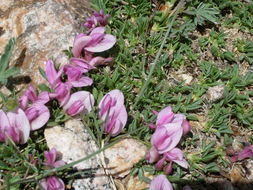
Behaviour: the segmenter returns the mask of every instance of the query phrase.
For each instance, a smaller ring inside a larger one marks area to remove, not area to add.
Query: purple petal
[[[65,189],[65,185],[63,181],[59,178],[55,176],[49,176],[51,177],[47,177],[46,179],[41,180],[40,184],[43,189],[46,190],[63,190]]]
[[[238,160],[242,160],[246,158],[250,158],[253,157],[253,148],[252,150],[253,146],[246,146],[242,151],[238,153]]]
[[[163,166],[164,166],[165,158],[166,157],[162,157],[155,165],[156,170],[162,170]]]
[[[74,44],[72,50],[72,54],[73,52],[74,57],[80,57],[81,53],[85,46],[86,48],[87,44],[91,42],[92,38],[93,37],[87,36],[82,35],[78,36],[75,39]]]
[[[98,66],[99,65],[106,65],[112,62],[113,62],[114,59],[110,57],[111,58],[105,58],[97,56],[97,57],[92,58],[89,62],[89,66],[90,65],[94,67]]]
[[[175,148],[173,149],[168,152],[164,154],[166,158],[167,161],[172,161],[178,164],[179,165],[184,168],[188,168],[188,163],[183,157],[183,153],[179,148]]]
[[[100,108],[98,109],[101,109],[103,104],[104,99],[108,96],[112,97],[111,98],[116,100],[116,104],[115,107],[118,107],[118,105],[120,109],[122,104],[123,106],[124,104],[124,96],[122,92],[120,90],[116,89],[114,90],[113,90],[108,93],[104,96],[100,102],[98,107]]]
[[[165,108],[159,112],[157,118],[156,125],[161,125],[166,124],[171,122],[174,116],[174,113],[172,112],[172,108],[169,106]]]
[[[116,42],[116,38],[112,35],[108,34],[105,34],[103,39],[98,43],[96,45],[92,46],[85,47],[85,50],[91,52],[102,52],[107,50],[113,47]]]
[[[178,164],[180,166],[186,169],[188,168],[188,162],[184,159],[180,160],[174,160],[174,162]]]
[[[70,82],[73,87],[80,87],[91,86],[93,82],[93,80],[89,77],[84,76],[80,78],[80,79],[76,81],[72,81]]]
[[[37,98],[36,103],[46,104],[47,103],[50,101],[49,92],[44,91],[42,92],[38,95],[38,100]]]
[[[6,138],[6,134],[5,134],[8,128],[10,128],[10,123],[6,114],[3,110],[0,110],[0,122],[1,120],[0,125],[0,140],[1,142],[5,142],[7,137]]]
[[[58,160],[60,161],[57,161],[53,164],[54,168],[60,167],[65,165],[66,163],[62,160]]]
[[[182,124],[183,130],[183,135],[185,135],[191,131],[191,127],[189,122],[186,120],[184,120]]]
[[[8,118],[10,123],[10,126],[14,127],[19,131],[20,135],[20,143],[22,144],[26,143],[29,137],[30,131],[30,125],[29,121],[24,112],[22,109],[18,109],[16,113],[12,112],[8,112],[7,115]]]
[[[158,152],[154,146],[153,145],[149,151],[146,156],[146,160],[150,163],[154,163],[155,162],[159,159],[159,155],[160,156]]]
[[[105,32],[105,27],[97,27],[95,28],[91,31],[90,35],[93,35],[97,33],[104,34]]]
[[[170,163],[168,164],[164,167],[164,173],[167,175],[171,174],[173,170],[172,166],[172,162],[168,162]]]
[[[150,189],[148,190],[173,190],[173,188],[171,184],[168,180],[165,175],[159,175],[157,176],[152,180],[150,184]]]
[[[45,160],[46,158],[46,163],[44,164],[49,165],[53,165],[56,159],[57,153],[56,149],[54,148],[50,149],[49,151],[45,151],[44,154]]]
[[[45,74],[46,72],[47,79],[51,86],[55,86],[56,85],[60,82],[60,78],[62,73],[62,68],[58,73],[56,70],[54,64],[52,60],[50,60],[46,62],[46,69]]]
[[[48,121],[50,117],[50,113],[48,108],[44,105],[39,103],[36,103],[32,105],[31,108],[35,108],[38,112],[38,113],[37,117],[33,118],[31,121],[31,130],[35,130],[39,129],[45,125]]]
[[[163,126],[159,126],[161,127],[158,127],[153,135],[152,134],[151,140],[151,144],[156,147],[156,148],[160,154],[161,154],[168,151],[167,149],[172,142],[171,142],[172,140],[168,134],[167,135],[167,131],[165,127]]]
[[[167,135],[170,136],[171,140],[171,144],[166,148],[165,152],[166,152],[176,147],[177,145],[180,141],[183,134],[183,129],[180,124],[175,123],[174,125],[174,123],[170,123],[165,126],[167,130]]]
[[[33,102],[35,102],[37,99],[37,94],[33,86],[31,85],[30,85],[27,90],[26,90],[24,94],[28,97],[28,99],[32,101]]]
[[[80,92],[73,93],[70,98],[68,102],[63,107],[64,110],[66,111],[72,107],[75,102],[80,101],[83,103],[83,107],[82,105],[75,113],[75,115],[81,113],[81,112],[86,113],[90,112],[94,104],[94,99],[93,95],[86,91],[78,91]]]
[[[86,60],[79,58],[71,58],[70,61],[72,63],[76,66],[80,67],[81,71],[84,73],[85,73],[94,68],[95,67],[93,67],[90,65],[89,64]]]
[[[113,136],[116,136],[117,135],[122,131],[126,124],[127,120],[127,112],[125,106],[123,105],[120,111],[120,113],[118,113],[115,125],[112,130],[110,134]]]

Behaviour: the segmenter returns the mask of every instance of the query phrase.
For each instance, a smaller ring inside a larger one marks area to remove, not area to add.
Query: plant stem
[[[172,16],[171,22],[169,22],[167,30],[163,39],[162,43],[156,56],[153,64],[152,65],[146,81],[141,89],[141,90],[137,96],[137,98],[134,105],[133,106],[132,111],[137,106],[140,100],[144,94],[150,82],[154,71],[160,57],[163,49],[172,27],[178,14],[181,8],[182,9],[184,5],[184,0],[181,0],[172,12],[169,17],[170,18]]]

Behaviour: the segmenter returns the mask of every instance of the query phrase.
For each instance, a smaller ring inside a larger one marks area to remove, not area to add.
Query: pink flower
[[[186,160],[183,157],[183,153],[180,149],[176,148],[173,149],[168,152],[164,153],[164,157],[167,162],[169,162],[169,163],[164,169],[164,170],[166,174],[170,174],[172,170],[172,162],[174,162],[181,166],[182,167],[186,169],[188,168],[188,164]]]
[[[68,115],[73,116],[82,113],[86,113],[90,112],[94,104],[94,98],[92,94],[86,91],[79,91],[75,93],[73,93],[70,97],[70,98],[67,103],[63,106],[63,108],[66,112]]]
[[[25,110],[25,113],[30,122],[31,128],[31,130],[35,130],[39,129],[45,125],[48,121],[50,117],[50,113],[48,108],[44,105],[40,103],[35,103]]]
[[[82,55],[83,50],[94,53],[97,52],[102,52],[107,50],[111,48],[116,42],[116,38],[112,35],[108,34],[104,34],[105,32],[105,28],[103,27],[96,27],[98,28],[94,28],[89,35],[81,34],[77,35],[74,41],[73,49],[72,50],[74,57],[80,57],[81,53]]]
[[[45,190],[63,190],[65,189],[65,185],[63,181],[61,181],[63,180],[55,176],[51,176],[41,180],[40,182],[40,186]]]
[[[157,117],[156,124],[151,124],[148,126],[152,129],[155,129],[160,126],[164,126],[172,122],[176,122],[181,123],[181,125],[183,129],[183,133],[184,135],[191,131],[191,127],[189,123],[186,119],[186,117],[182,114],[175,114],[172,112],[172,108],[169,106],[163,109],[159,112],[158,113],[156,112]]]
[[[38,96],[37,93],[33,86],[31,84],[25,91],[23,96],[21,96],[20,100],[19,98],[19,102],[20,108],[24,110],[27,109],[29,102],[30,101],[32,103],[39,103],[44,105],[45,104],[50,101],[49,93],[45,91],[40,93]]]
[[[84,70],[84,69],[78,66],[73,65],[69,64],[64,67],[64,72],[67,76],[68,78],[67,83],[68,83],[74,87],[79,87],[90,86],[93,82],[94,81],[90,78],[86,76],[83,76]]]
[[[84,60],[86,59],[72,57],[70,60],[70,61],[73,65],[74,66],[79,67],[80,70],[84,73],[86,73],[90,70],[94,68],[96,68],[90,65],[89,65],[88,61]]]
[[[65,162],[62,160],[60,160],[56,161],[57,157],[57,152],[55,148],[53,148],[49,151],[45,151],[44,154],[44,155],[46,159],[45,165],[48,167],[49,167],[49,169],[55,168],[65,165]]]
[[[30,125],[28,119],[22,109],[19,109],[15,112],[8,112],[7,114],[2,110],[0,110],[0,141],[3,142],[7,142],[9,136],[15,143],[20,144],[18,143],[22,144],[26,143],[29,137],[30,131]]]
[[[24,94],[20,99],[19,101],[20,107],[24,110],[27,117],[30,122],[31,128],[31,130],[36,130],[40,128],[46,124],[50,117],[50,113],[48,109],[44,104],[45,104],[50,100],[48,92],[41,92],[38,96],[36,90],[32,87],[34,86],[29,86],[26,90]],[[29,104],[29,100],[32,104],[31,105],[27,105]]]
[[[70,61],[71,62],[76,66],[80,67],[86,72],[87,72],[92,69],[96,68],[96,66],[103,65],[107,65],[113,62],[114,59],[111,57],[107,58],[99,57],[101,56],[93,57],[93,53],[87,53],[87,52],[85,53],[90,55],[85,57],[84,59],[80,58],[71,58]]]
[[[70,97],[70,95],[71,85],[70,85],[67,83],[65,83],[59,82],[57,86],[54,88],[54,92],[49,94],[50,98],[55,98],[59,101],[60,105],[61,106],[65,105],[69,99]]]
[[[173,119],[175,114],[172,112],[172,108],[169,106],[165,108],[158,113],[157,117],[156,126],[160,126],[170,123]]]
[[[119,90],[112,90],[112,91],[105,95],[102,99],[99,104],[99,115],[100,119],[104,121],[103,128],[105,133],[115,136],[119,134],[123,129],[126,124],[127,120],[127,114],[126,109],[124,105],[124,97],[123,93]]]
[[[171,150],[170,151],[165,153],[164,155],[166,159],[166,161],[171,161],[176,163],[182,167],[184,168],[188,168],[188,164],[186,160],[183,158],[184,156],[182,151],[178,148],[175,148]]]
[[[157,170],[161,170],[164,169],[164,171],[166,174],[170,174],[172,171],[172,162],[174,162],[178,164],[179,165],[184,168],[188,168],[188,164],[186,160],[183,157],[183,153],[180,149],[176,148],[173,149],[163,154],[161,159],[158,162],[157,160],[159,159],[160,155],[155,155],[155,159],[153,160],[157,161],[156,165],[155,166]],[[164,168],[164,166],[166,162],[168,163]],[[151,149],[152,151],[150,152],[155,152],[155,151]],[[151,161],[150,163],[152,163]]]
[[[183,129],[180,122],[172,122],[168,124],[167,125],[158,127],[155,132],[152,136],[151,139],[151,143],[157,150],[159,154],[161,154],[169,151],[176,147],[179,142],[181,138],[183,133]]]
[[[173,188],[171,184],[168,180],[165,175],[159,175],[157,176],[151,181],[149,190],[173,190]]]
[[[105,15],[103,11],[104,10],[100,10],[100,12],[94,12],[92,16],[86,19],[86,22],[84,24],[85,27],[89,29],[94,28],[100,25],[101,26],[106,26],[108,22],[108,18],[110,17],[109,15]]]
[[[45,73],[48,81],[52,88],[53,87],[54,87],[58,85],[61,81],[61,77],[63,70],[63,68],[62,68],[57,72],[55,68],[54,64],[52,60],[50,60],[46,62],[46,68]]]

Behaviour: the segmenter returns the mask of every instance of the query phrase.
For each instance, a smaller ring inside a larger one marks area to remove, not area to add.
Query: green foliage
[[[238,49],[239,52],[242,53],[240,57],[240,61],[246,60],[249,64],[253,64],[253,42],[248,40],[247,41],[245,40],[237,40],[236,44],[235,45]]]
[[[9,68],[9,64],[12,54],[13,49],[15,44],[15,40],[13,37],[12,40],[11,38],[5,48],[5,50],[0,59],[0,84],[2,84],[6,85],[9,78],[13,76],[18,74],[19,73],[19,69],[15,67],[13,67]]]
[[[216,24],[218,23],[218,19],[217,15],[219,14],[219,10],[216,8],[211,4],[200,3],[196,8],[194,7],[190,7],[183,13],[186,13],[188,15],[193,16],[194,24],[197,25],[203,25],[206,21],[210,22],[214,24]]]

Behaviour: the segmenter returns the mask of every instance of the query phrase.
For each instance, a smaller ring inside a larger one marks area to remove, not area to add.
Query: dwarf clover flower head
[[[79,91],[75,93],[73,93],[70,97],[70,98],[67,103],[63,106],[63,108],[68,115],[73,116],[74,116],[81,113],[87,113],[91,111],[94,104],[94,98],[92,94],[90,92],[86,91]]]
[[[113,47],[116,42],[116,38],[112,35],[108,34],[104,34],[105,32],[105,28],[103,27],[96,27],[98,28],[94,28],[89,35],[84,34],[80,34],[76,36],[74,42],[72,51],[74,56],[74,57],[79,58],[82,54],[83,51],[86,51],[94,53],[102,52],[107,50]]]
[[[54,148],[53,148],[49,151],[45,151],[44,154],[46,161],[44,164],[46,164],[44,165],[50,168],[50,169],[59,167],[65,165],[65,162],[62,160],[58,160],[57,162],[57,150]]]
[[[166,177],[165,175],[160,175],[156,176],[151,182],[150,185],[149,190],[173,190],[172,184],[169,181]]]
[[[46,124],[49,119],[50,115],[49,109],[44,105],[50,100],[49,93],[45,91],[38,94],[32,85],[30,85],[26,90],[24,93],[24,94],[19,100],[19,104],[20,108],[24,111],[29,121],[31,126],[31,130],[36,130],[40,128]]]
[[[26,143],[29,137],[30,131],[30,124],[28,119],[23,110],[19,108],[16,112],[8,112],[6,113],[2,110],[0,110],[0,141],[3,142],[7,142],[8,138],[12,139],[16,144],[22,144]]]
[[[124,103],[124,97],[123,93],[119,90],[115,89],[117,90],[113,90],[107,94],[103,97],[99,104],[99,115],[100,119],[104,121],[103,128],[104,132],[113,136],[115,136],[119,134],[123,129],[126,124],[127,120],[127,112]]]
[[[72,86],[75,87],[81,87],[90,86],[93,82],[94,81],[90,78],[86,76],[83,76],[84,70],[84,69],[78,66],[73,65],[69,64],[64,67],[64,72],[67,76],[68,79],[67,82],[68,83]]]
[[[96,28],[94,27],[101,26],[106,26],[108,22],[108,18],[110,17],[109,15],[105,15],[103,10],[98,11],[100,12],[94,12],[92,16],[86,19],[86,22],[84,24],[85,27],[89,29]]]
[[[160,155],[161,154],[162,154],[169,151],[176,147],[179,142],[181,139],[183,132],[183,128],[182,128],[180,123],[174,122],[176,123],[170,123],[164,126],[162,126],[158,127],[153,135],[152,134],[151,140],[151,144],[156,148]]]
[[[187,169],[188,168],[188,164],[186,160],[183,157],[183,153],[179,148],[175,148],[163,154],[161,159],[156,163],[156,168],[157,170],[161,170],[166,162],[168,162],[168,163],[164,168],[165,175],[166,174],[170,174],[172,171],[172,163],[174,162],[181,166],[182,167]]]
[[[40,182],[40,186],[44,189],[42,190],[63,190],[65,189],[65,185],[63,181],[61,181],[63,180],[55,176],[51,176],[49,177],[48,177],[44,179],[43,178]]]

